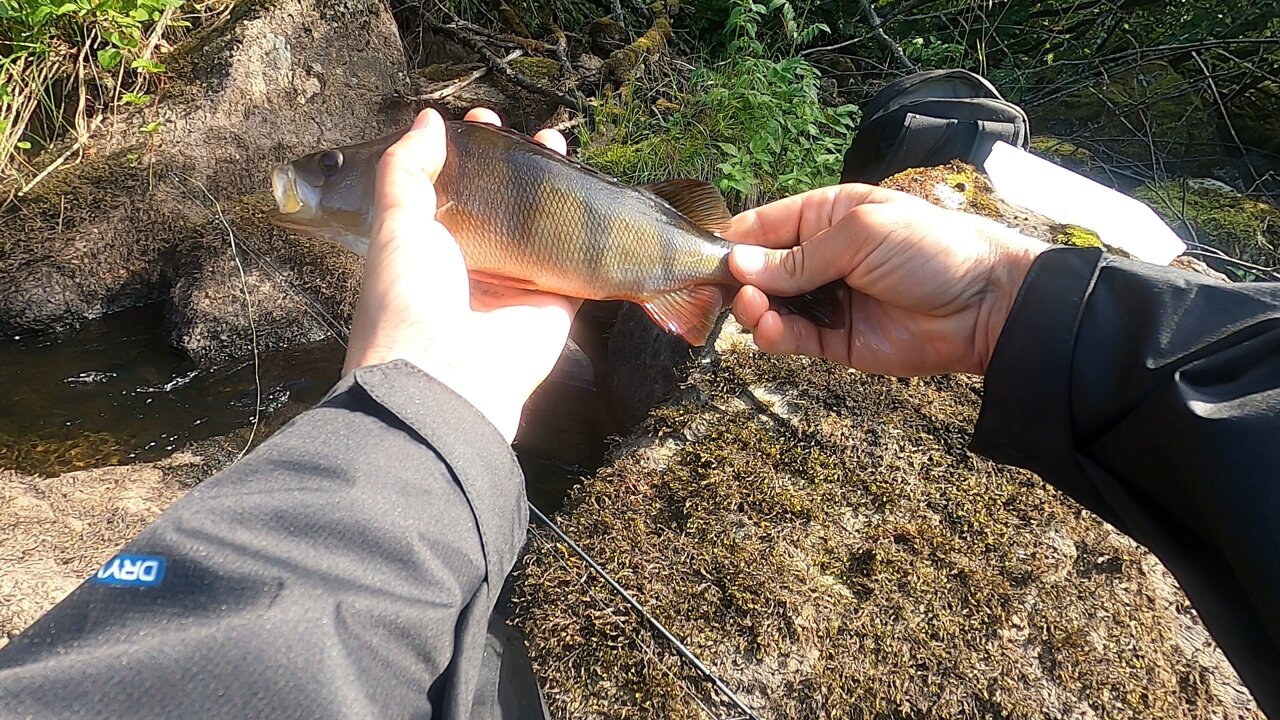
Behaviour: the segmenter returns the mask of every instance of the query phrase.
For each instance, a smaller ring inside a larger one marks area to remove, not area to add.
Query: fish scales
[[[634,300],[707,282],[735,283],[725,264],[729,246],[649,196],[632,191],[594,173],[574,172],[544,151],[495,141],[481,127],[463,124],[450,127],[450,152],[437,183],[441,221],[454,234],[470,269],[500,277],[536,278],[538,289],[579,297]]]
[[[629,187],[511,131],[484,124],[463,121],[446,123],[447,152],[443,168],[435,183],[438,220],[454,235],[469,271],[476,279],[592,300],[627,300],[641,304],[657,324],[696,345],[704,344],[723,306],[739,286],[727,267],[730,244],[713,233],[728,228],[730,218],[723,199],[711,184],[693,180],[675,180],[641,188]],[[271,176],[279,213],[272,220],[283,227],[340,243],[361,255],[367,252],[371,236],[376,164],[384,152],[405,132],[346,147],[320,151],[277,166]],[[795,298],[770,298],[776,309],[799,313],[825,328],[844,326],[843,284],[838,283]]]

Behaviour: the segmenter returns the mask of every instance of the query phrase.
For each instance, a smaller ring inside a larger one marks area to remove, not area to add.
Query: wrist
[[[987,288],[980,306],[975,341],[976,361],[980,375],[985,373],[1009,315],[1032,265],[1038,256],[1050,247],[1047,243],[1027,237],[1001,226],[992,241],[992,256]]]

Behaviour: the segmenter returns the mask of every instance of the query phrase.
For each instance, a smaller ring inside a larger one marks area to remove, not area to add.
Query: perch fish
[[[731,218],[720,193],[709,182],[677,180],[640,187],[627,186],[583,164],[567,158],[513,131],[471,121],[450,121],[446,125],[448,147],[445,164],[435,184],[439,220],[456,238],[472,279],[592,300],[627,300],[641,305],[659,326],[695,345],[704,345],[722,309],[740,286],[726,266],[731,244],[714,234],[728,229]],[[275,167],[271,178],[278,209],[274,223],[302,234],[338,242],[360,255],[367,251],[372,227],[372,205],[376,164],[382,153],[406,132],[402,131],[360,144],[316,152]],[[799,297],[771,299],[778,310],[797,313],[824,327],[844,327],[843,283],[835,283]]]

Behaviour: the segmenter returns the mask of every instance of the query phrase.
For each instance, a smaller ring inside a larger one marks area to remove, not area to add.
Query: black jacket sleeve
[[[319,406],[304,413],[246,457],[191,491],[59,605],[0,651],[0,716],[51,718],[470,718],[489,616],[525,535],[527,516],[521,472],[508,445],[494,428],[461,397],[406,363],[399,361],[358,371],[341,382]]]
[[[1104,256],[1099,251],[1062,248],[1047,251],[1033,264],[994,352],[986,378],[984,401],[972,448],[992,459],[1030,469],[1154,552],[1173,573],[1225,653],[1268,716],[1280,719],[1280,284],[1217,282],[1196,274]]]

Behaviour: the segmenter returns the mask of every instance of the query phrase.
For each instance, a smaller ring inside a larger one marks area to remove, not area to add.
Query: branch
[[[426,22],[432,30],[443,32],[478,54],[490,68],[521,89],[543,96],[561,105],[580,111],[584,111],[585,103],[581,96],[572,97],[554,89],[546,87],[525,77],[513,69],[503,58],[498,56],[483,43],[470,34],[451,24],[442,24],[426,18]]]
[[[908,72],[914,72],[918,69],[905,55],[899,44],[887,35],[882,28],[882,22],[871,5],[870,0],[859,0],[864,13],[867,17],[872,29],[872,33],[889,51],[900,68]]]
[[[1210,90],[1230,134],[1237,147],[1246,166],[1252,175],[1256,184],[1259,180],[1259,175],[1249,158],[1249,154],[1239,137],[1229,115],[1227,108],[1223,102],[1212,74],[1201,58],[1198,52],[1193,51],[1191,55],[1204,74]]]
[[[489,66],[483,66],[454,82],[442,89],[421,95],[405,95],[399,96],[404,100],[412,102],[432,102],[445,99],[460,91],[489,72]],[[516,49],[503,58],[503,62],[509,62],[523,54],[522,50]]]

